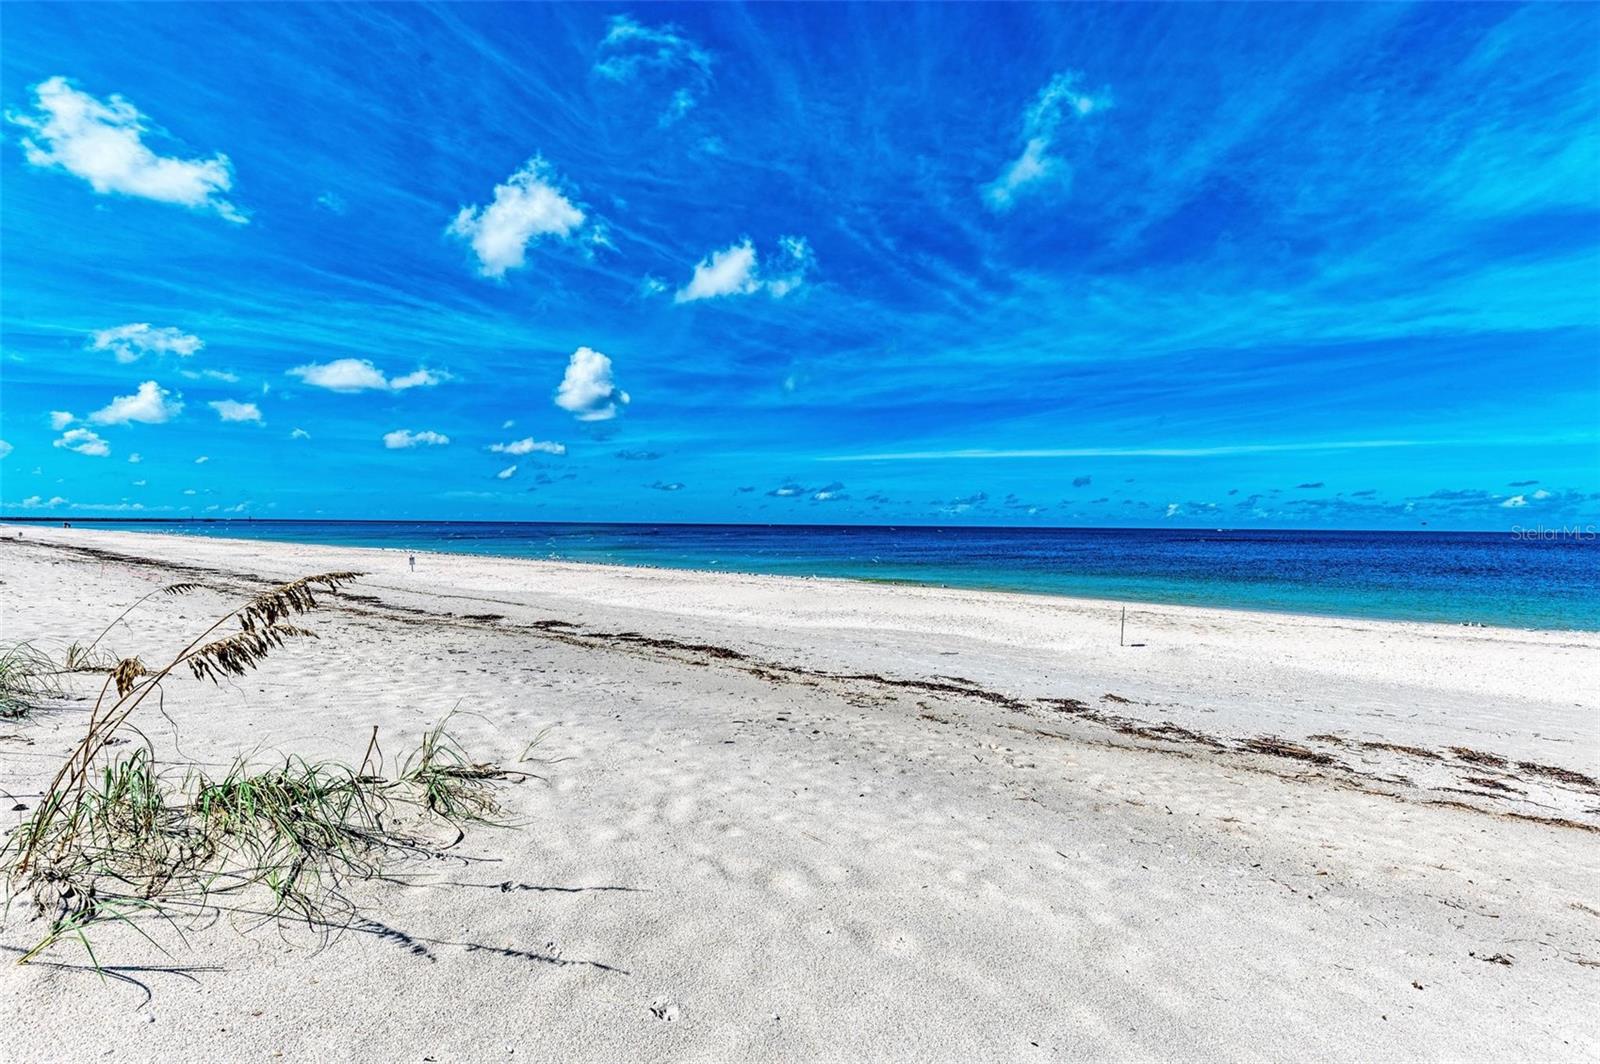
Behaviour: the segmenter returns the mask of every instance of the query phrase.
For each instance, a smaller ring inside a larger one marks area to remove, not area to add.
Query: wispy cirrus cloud
[[[1066,160],[1053,152],[1064,122],[1083,120],[1110,107],[1109,93],[1092,94],[1081,89],[1082,75],[1076,72],[1055,74],[1023,115],[1023,151],[1004,168],[996,179],[982,188],[984,202],[994,211],[1008,211],[1025,192],[1051,186],[1065,188],[1070,185],[1073,169]]]
[[[246,224],[247,217],[222,195],[232,190],[233,170],[228,156],[219,152],[206,159],[159,155],[143,142],[153,123],[125,98],[114,94],[103,100],[78,89],[65,77],[55,76],[33,87],[33,112],[8,114],[9,121],[29,131],[20,139],[27,162],[36,167],[62,169],[88,182],[98,194],[114,193],[210,211],[233,223]]]
[[[1383,440],[1360,440],[1300,443],[1223,445],[1203,447],[990,449],[966,449],[890,452],[821,456],[816,460],[834,462],[1012,459],[1099,457],[1205,458],[1255,454],[1380,449],[1438,445],[1449,445],[1450,441]]]
[[[593,72],[600,78],[621,85],[640,83],[648,90],[663,94],[666,98],[657,120],[659,126],[668,127],[683,119],[707,94],[711,81],[712,56],[677,25],[647,26],[624,14],[611,17],[605,36],[599,42]]]

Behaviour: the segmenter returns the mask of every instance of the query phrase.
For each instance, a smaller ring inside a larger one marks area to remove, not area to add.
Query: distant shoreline
[[[1305,580],[1295,585],[1278,573],[1273,555],[1251,561],[1264,571],[1254,579],[1279,599],[1253,594],[1256,585],[1235,577],[1232,583],[1208,582],[1186,569],[1168,575],[1157,571],[1116,581],[1072,571],[1070,558],[1060,571],[1029,569],[1037,542],[1052,538],[1050,530],[862,526],[640,525],[510,522],[205,521],[144,519],[137,522],[102,520],[80,522],[86,529],[146,536],[163,534],[215,542],[292,544],[529,561],[552,564],[758,577],[840,580],[881,586],[935,588],[1060,599],[1107,606],[1166,607],[1368,622],[1387,622],[1551,632],[1600,632],[1600,610],[1552,619],[1515,620],[1484,605],[1474,610],[1465,597],[1417,604]],[[919,538],[961,546],[961,536],[1016,538],[1021,549],[1012,559],[974,560],[955,554],[923,563],[891,563],[825,556],[830,536],[856,550],[856,537],[887,532],[892,543]],[[1112,536],[1115,559],[1141,558],[1139,539],[1148,552],[1172,542],[1188,546],[1208,535],[1198,530],[1064,530],[1052,535],[1072,539]],[[1212,540],[1272,546],[1277,537],[1314,536],[1330,538],[1348,555],[1350,541],[1403,538],[1398,533],[1253,533]],[[428,531],[522,529],[583,531],[560,547],[533,537],[430,537]],[[681,551],[672,536],[696,532],[778,537],[776,545],[763,541],[763,553],[751,553],[741,542],[717,540],[715,550],[698,543]],[[1499,547],[1500,535],[1437,533]],[[617,532],[617,542],[596,546],[592,533]],[[25,527],[60,528],[61,522],[34,520]],[[1600,552],[1584,571],[1595,580]],[[1543,602],[1545,593],[1518,592]],[[644,540],[628,540],[628,534],[649,533]],[[0,518],[0,526],[23,524]],[[358,535],[332,535],[337,529]]]
[[[885,523],[623,521],[399,518],[201,517],[14,515],[0,514],[0,524],[62,525],[66,524],[125,525],[298,525],[303,524],[388,526],[405,525],[445,525],[478,526],[503,525],[636,528],[667,527],[681,528],[975,530],[1018,532],[1235,533],[1349,535],[1435,535],[1498,536],[1513,535],[1515,528],[1471,528],[1439,527],[1392,529],[1350,528],[1320,528],[1285,526],[1142,525],[1001,525],[942,522],[924,523],[893,522]]]

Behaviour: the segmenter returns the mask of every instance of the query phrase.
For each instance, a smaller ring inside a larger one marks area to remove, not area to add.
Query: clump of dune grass
[[[91,952],[88,929],[97,922],[198,914],[234,906],[327,928],[348,905],[344,889],[351,881],[376,877],[387,859],[406,854],[437,853],[460,840],[468,823],[489,821],[501,811],[493,788],[521,774],[473,760],[441,723],[422,737],[417,748],[387,775],[375,733],[359,768],[291,756],[264,768],[239,758],[217,777],[195,764],[162,765],[147,742],[122,755],[109,752],[124,731],[140,734],[131,719],[177,673],[215,682],[246,674],[291,640],[316,637],[290,620],[317,608],[316,594],[335,590],[358,574],[335,572],[306,577],[265,592],[220,618],[159,669],[127,656],[109,669],[83,735],[34,810],[0,849],[8,903],[26,897],[34,914],[48,921],[48,930],[22,961],[64,939],[76,940]],[[443,845],[429,837],[428,824],[453,827],[456,839]],[[221,634],[231,621],[239,630]]]
[[[51,658],[28,643],[19,643],[0,653],[0,718],[17,719],[26,716],[43,701],[61,695],[59,669]]]

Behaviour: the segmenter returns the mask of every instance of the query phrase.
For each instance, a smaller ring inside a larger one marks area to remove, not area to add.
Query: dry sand
[[[227,920],[155,934],[170,956],[119,926],[95,939],[106,980],[70,944],[25,967],[0,963],[0,1058],[159,1060],[994,1060],[1202,1058],[1596,1059],[1600,1036],[1600,792],[1596,715],[1600,637],[1138,605],[1128,612],[1130,647],[1117,646],[1117,604],[1058,598],[421,554],[414,574],[397,552],[33,527],[0,539],[0,639],[58,646],[93,635],[140,593],[181,578],[207,585],[197,596],[156,600],[110,640],[117,652],[153,656],[267,582],[340,567],[370,574],[310,619],[323,638],[279,651],[261,671],[222,689],[175,679],[151,741],[209,764],[290,752],[358,761],[372,727],[396,750],[460,704],[457,730],[478,755],[512,762],[541,733],[546,778],[507,791],[513,825],[470,833],[456,860],[399,868],[406,882],[364,885],[358,921],[321,948],[310,932]],[[29,806],[84,724],[90,677],[73,698],[0,729],[0,788]],[[13,907],[0,946],[15,957],[41,930]],[[1505,758],[1504,767],[1461,758],[1454,746]]]

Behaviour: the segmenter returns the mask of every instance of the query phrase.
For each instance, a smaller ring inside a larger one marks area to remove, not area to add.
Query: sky
[[[1591,5],[451,5],[6,5],[0,60],[0,513],[15,515],[1139,526],[1507,529],[1600,521],[1600,9]]]

